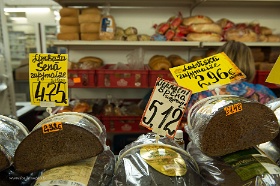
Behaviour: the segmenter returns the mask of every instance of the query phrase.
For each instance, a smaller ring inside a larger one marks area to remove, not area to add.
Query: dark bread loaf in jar
[[[8,168],[13,164],[13,160],[15,152],[18,146],[21,142],[29,133],[29,132],[25,125],[18,121],[14,119],[10,118],[6,116],[0,115],[0,172]]]
[[[15,153],[14,164],[16,171],[23,173],[28,173],[51,168],[67,164],[92,157],[96,156],[104,151],[106,140],[106,131],[105,127],[98,118],[84,113],[70,112],[63,112],[46,118],[36,125],[30,133],[19,145]]]
[[[222,156],[236,151],[245,149],[274,139],[279,134],[279,125],[276,117],[273,111],[263,104],[241,97],[229,95],[225,95],[221,96],[212,96],[199,101],[194,105],[193,105],[188,114],[188,124],[185,128],[190,138],[203,153],[209,156]]]
[[[203,186],[207,184],[202,178],[197,167],[196,163],[188,153],[183,149],[173,140],[166,137],[161,137],[156,144],[155,133],[148,133],[141,135],[134,141],[121,150],[119,154],[115,169],[115,173],[112,181],[112,185],[141,186],[157,186],[161,185],[176,186],[183,186],[187,185],[192,186],[196,185]],[[174,175],[168,175],[167,172],[170,173],[174,171],[178,174]],[[182,168],[185,168],[186,172],[182,173]],[[145,158],[145,150],[148,155]],[[154,162],[154,165],[149,164]],[[154,149],[150,151],[147,149]],[[153,166],[156,164],[157,167]]]

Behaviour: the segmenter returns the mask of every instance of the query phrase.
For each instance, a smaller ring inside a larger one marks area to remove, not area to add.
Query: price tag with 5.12
[[[173,138],[175,134],[179,124],[181,120],[191,95],[191,91],[176,84],[166,80],[158,78],[154,87],[153,91],[140,122],[140,126],[141,125],[156,133],[161,136],[167,136]]]
[[[47,54],[37,53],[35,54],[29,54],[29,84],[30,92],[31,104],[40,106],[44,107],[65,106],[69,105],[68,102],[68,77],[67,73],[68,55],[66,54]]]
[[[176,67],[174,67],[169,69],[176,81],[180,86],[190,89],[194,93],[200,92],[205,90],[209,90],[227,84],[246,78],[245,74],[238,68],[224,52],[222,52],[215,55],[199,60]]]

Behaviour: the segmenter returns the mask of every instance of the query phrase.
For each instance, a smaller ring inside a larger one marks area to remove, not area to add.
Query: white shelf
[[[76,40],[68,41],[56,40],[55,42],[54,40],[54,45],[59,46],[125,46],[147,46],[166,47],[171,47],[169,46],[176,47],[198,47],[200,46],[200,42],[196,41],[192,42],[182,41],[117,41],[113,40],[107,41],[88,41]]]
[[[280,47],[280,42],[244,42],[247,46],[254,47]],[[201,47],[216,47],[221,46],[226,42],[202,42],[201,45]]]

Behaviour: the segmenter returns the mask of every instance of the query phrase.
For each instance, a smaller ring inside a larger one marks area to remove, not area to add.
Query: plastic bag
[[[188,113],[188,124],[184,127],[191,139],[202,152],[209,156],[220,156],[251,147],[271,140],[275,138],[279,131],[279,127],[277,119],[273,111],[266,106],[258,102],[241,97],[230,95],[222,95],[218,96],[214,96],[202,99],[191,107]]]
[[[134,142],[133,142],[120,151],[115,169],[115,174],[112,181],[113,185],[123,185],[127,186],[131,185],[136,186],[158,186],[162,185],[175,186],[184,186],[188,185],[190,186],[197,185],[202,186],[207,184],[200,176],[196,163],[190,155],[177,144],[174,140],[164,137],[160,138],[158,143],[156,143],[155,134],[151,133],[140,135]]]

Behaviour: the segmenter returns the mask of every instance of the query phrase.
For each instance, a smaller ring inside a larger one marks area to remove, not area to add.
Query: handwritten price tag
[[[68,55],[66,54],[29,54],[29,84],[30,92],[31,104],[41,106],[43,102],[45,106],[46,105],[61,106],[65,106],[69,105],[68,100],[68,77],[67,73]],[[45,104],[49,102],[51,104]]]
[[[153,92],[147,105],[141,120],[139,125],[141,125],[158,134],[158,135],[171,137],[173,138],[184,113],[186,107],[191,95],[191,91],[185,88],[179,86],[174,83],[168,81],[160,78],[158,78],[154,87]]]
[[[266,80],[266,82],[270,83],[279,84],[280,84],[279,72],[280,70],[280,54],[279,56],[270,72]]]
[[[176,67],[174,67],[169,69],[176,81],[180,86],[190,89],[194,93],[200,92],[202,91],[211,89],[240,80],[246,78],[245,74],[238,68],[224,52],[190,63]]]

